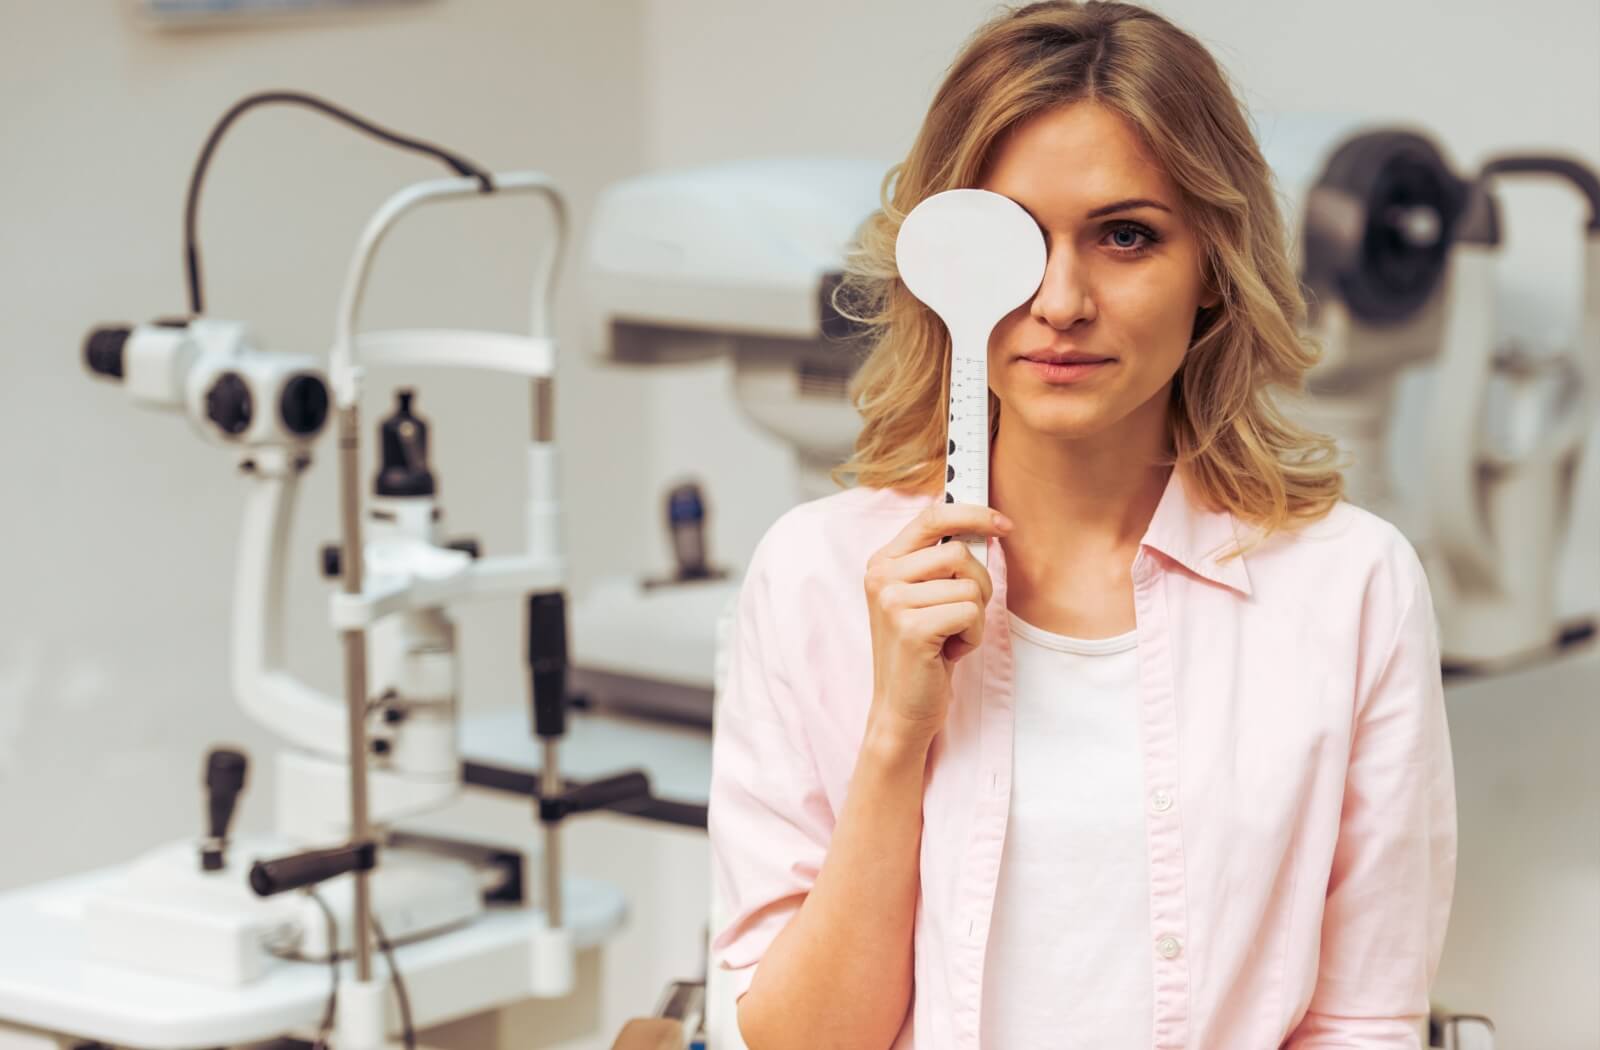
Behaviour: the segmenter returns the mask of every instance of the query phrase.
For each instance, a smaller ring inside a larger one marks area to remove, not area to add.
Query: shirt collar
[[[1177,562],[1194,574],[1247,595],[1252,592],[1243,554],[1223,561],[1224,556],[1240,542],[1241,525],[1230,511],[1211,509],[1203,505],[1181,468],[1174,468],[1152,519],[1141,542],[1141,547],[1149,547]]]
[[[1182,469],[1174,467],[1141,543],[1175,561],[1192,573],[1245,595],[1253,593],[1243,554],[1224,561],[1223,556],[1238,543],[1245,529],[1231,512],[1211,509],[1201,504],[1192,482],[1186,482]],[[915,506],[936,502],[938,497],[890,490],[893,496]],[[998,564],[991,562],[991,568],[1004,575],[1004,562],[1001,554]],[[990,550],[995,551],[1000,545],[991,539]]]

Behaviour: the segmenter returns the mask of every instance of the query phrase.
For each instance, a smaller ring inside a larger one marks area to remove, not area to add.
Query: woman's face
[[[1179,212],[1179,196],[1167,177],[1149,158],[1121,116],[1091,103],[1077,103],[1046,112],[1018,126],[998,144],[980,187],[1008,196],[1031,213],[1046,237],[1047,263],[1042,283],[1032,299],[1003,318],[993,331],[988,348],[989,384],[1002,406],[1002,416],[1046,435],[1069,439],[1089,437],[1117,426],[1163,426],[1168,387],[1188,347],[1198,309],[1217,301],[1203,289],[1200,247]],[[1072,354],[1104,361],[1100,364],[1050,365]]]

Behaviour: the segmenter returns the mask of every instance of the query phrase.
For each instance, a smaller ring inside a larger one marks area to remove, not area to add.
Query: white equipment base
[[[331,985],[330,967],[325,963],[282,963],[250,985],[230,988],[167,977],[94,961],[84,920],[88,900],[129,877],[126,864],[38,884],[0,895],[0,1028],[10,1023],[141,1050],[195,1050],[268,1040],[290,1032],[311,1032],[321,1019]],[[532,938],[544,918],[537,909],[493,909],[466,926],[395,948],[418,1028],[506,1006],[527,999],[534,984]],[[599,944],[621,928],[627,908],[621,892],[606,883],[570,878],[563,881],[564,916],[579,951]],[[354,980],[352,963],[341,963],[341,986]],[[388,973],[381,955],[375,955],[374,974]]]
[[[84,912],[90,930],[89,949],[95,960],[218,986],[239,986],[259,979],[271,969],[287,962],[280,954],[325,961],[329,953],[327,917],[307,894],[290,891],[262,899],[248,885],[248,871],[256,860],[286,856],[303,847],[265,836],[232,841],[225,870],[201,872],[194,842],[179,842],[155,850],[128,865],[125,877],[85,902]],[[475,871],[462,862],[399,849],[384,849],[378,869],[369,876],[374,911],[387,939],[396,944],[464,924],[482,913],[482,894]],[[347,953],[353,943],[354,883],[347,874],[324,882],[318,891],[334,916],[340,950]]]

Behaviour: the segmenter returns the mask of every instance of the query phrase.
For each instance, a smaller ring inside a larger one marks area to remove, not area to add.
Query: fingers
[[[951,503],[931,505],[869,559],[864,582],[870,606],[885,619],[889,634],[901,642],[954,660],[977,647],[982,641],[984,612],[993,594],[993,582],[987,570],[962,543],[939,543],[943,536],[1006,536],[1012,525],[1004,516],[986,507]]]
[[[902,557],[922,548],[935,544],[944,536],[960,535],[987,536],[1004,536],[1009,530],[1009,521],[988,507],[961,503],[938,503],[927,508],[915,518],[879,552],[890,557]]]
[[[886,586],[880,593],[880,607],[886,612],[925,608],[951,603],[970,602],[981,608],[986,603],[987,598],[978,582],[969,578],[941,579],[920,582],[897,581]]]
[[[993,591],[992,579],[986,567],[976,560],[964,543],[949,543],[921,549],[894,561],[894,574],[898,579],[914,581],[959,578],[969,579],[977,583],[981,589],[983,602],[987,603]]]
[[[977,584],[983,604],[987,604],[993,592],[992,578],[987,569],[974,558],[964,544],[954,543],[926,547],[899,558],[888,557],[881,550],[869,560],[863,583],[869,600],[877,602],[884,589],[895,584],[943,580],[969,580]]]
[[[983,609],[975,602],[963,601],[902,610],[898,615],[904,638],[940,651],[948,638],[957,637],[975,649],[981,643],[983,632]]]

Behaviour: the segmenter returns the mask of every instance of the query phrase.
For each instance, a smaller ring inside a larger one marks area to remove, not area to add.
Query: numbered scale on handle
[[[1042,233],[1032,217],[1012,199],[986,190],[960,189],[938,193],[923,200],[904,219],[896,241],[896,264],[907,289],[941,318],[952,337],[946,467],[945,501],[988,506],[989,435],[987,356],[989,338],[996,324],[1035,292],[1043,278],[1047,251]],[[981,537],[961,537],[981,564],[986,564],[987,541]]]

